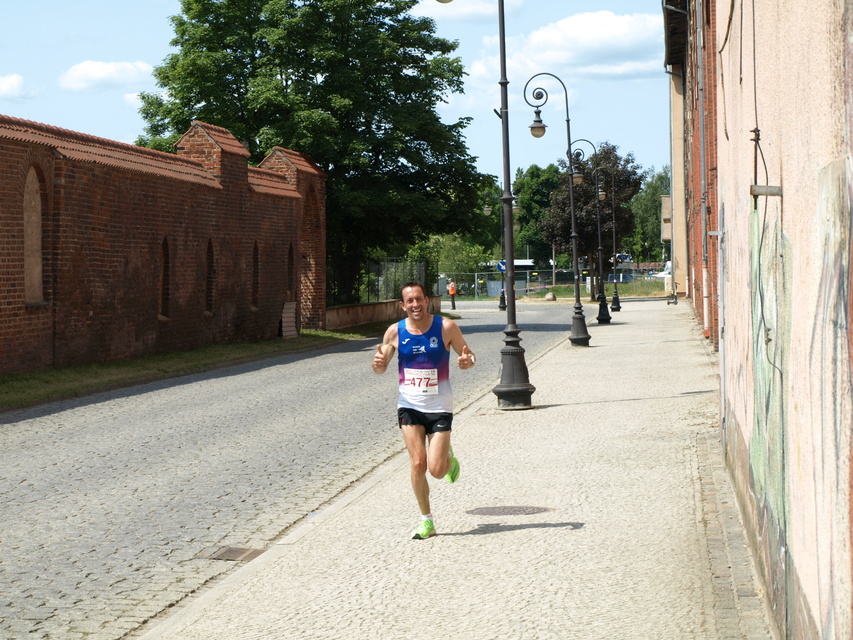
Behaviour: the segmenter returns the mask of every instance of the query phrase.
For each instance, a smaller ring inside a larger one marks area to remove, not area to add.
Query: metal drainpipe
[[[721,451],[723,459],[727,460],[726,423],[726,357],[725,334],[726,302],[724,272],[725,248],[724,244],[725,240],[724,233],[725,205],[724,202],[719,211],[719,230],[710,232],[709,235],[717,237],[718,241],[718,248],[717,252],[719,305],[720,324],[718,329],[719,345],[720,407]]]
[[[718,238],[718,280],[720,325],[719,330],[720,378],[720,392],[721,440],[723,461],[727,460],[727,421],[726,406],[727,396],[726,373],[726,337],[725,333],[726,311],[725,262],[725,234],[724,230],[725,210],[724,202],[719,211]]]
[[[697,24],[697,60],[698,74],[700,146],[701,200],[701,209],[702,259],[703,318],[705,338],[710,336],[709,316],[710,312],[710,298],[708,288],[708,252],[707,229],[707,186],[705,156],[705,116],[703,34],[704,25],[702,0],[696,0]]]

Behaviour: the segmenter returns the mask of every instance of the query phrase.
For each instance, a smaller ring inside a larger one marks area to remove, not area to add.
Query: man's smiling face
[[[427,302],[423,290],[419,287],[407,287],[402,290],[401,295],[402,299],[401,306],[411,320],[419,320],[425,316]]]

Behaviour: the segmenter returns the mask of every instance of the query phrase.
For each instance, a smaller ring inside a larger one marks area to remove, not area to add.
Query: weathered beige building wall
[[[672,67],[670,78],[670,122],[671,156],[670,204],[672,208],[671,251],[672,272],[677,292],[681,295],[691,295],[687,273],[687,218],[685,206],[686,198],[686,180],[685,171],[686,163],[684,143],[685,132],[683,115],[684,111],[683,70],[680,65]]]
[[[844,0],[716,0],[716,52],[718,56],[717,91],[718,193],[723,235],[721,255],[721,374],[724,445],[777,621],[785,637],[851,639],[851,394],[850,311],[851,223],[850,190],[851,155],[848,71],[851,5]],[[753,184],[781,188],[781,195],[750,195]]]

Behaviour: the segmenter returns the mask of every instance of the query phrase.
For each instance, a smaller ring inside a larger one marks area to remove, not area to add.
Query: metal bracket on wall
[[[757,185],[750,185],[750,194],[753,196],[775,196],[782,197],[782,186]]]

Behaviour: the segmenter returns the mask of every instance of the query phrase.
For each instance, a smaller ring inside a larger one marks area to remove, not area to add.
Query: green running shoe
[[[453,483],[457,481],[460,473],[460,466],[458,460],[454,455],[451,447],[449,451],[451,456],[451,466],[449,470],[445,476],[445,480],[449,483]]]
[[[433,521],[426,519],[422,519],[421,523],[412,534],[412,539],[416,540],[425,539],[437,535]]]

